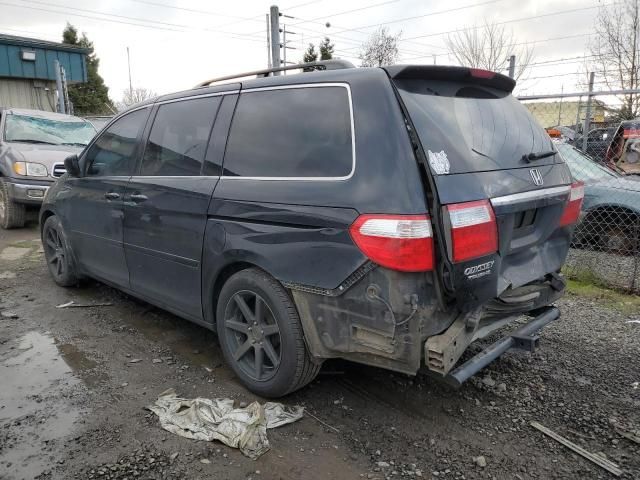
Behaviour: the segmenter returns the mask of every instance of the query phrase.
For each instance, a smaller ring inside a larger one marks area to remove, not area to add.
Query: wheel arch
[[[227,263],[203,286],[204,310],[204,320],[214,328],[216,323],[215,314],[218,298],[222,288],[229,278],[240,271],[252,268],[264,269],[257,264],[243,260],[232,260]]]
[[[42,236],[42,232],[44,225],[44,224],[49,217],[56,215],[55,211],[49,207],[45,207],[47,208],[42,209],[39,214],[39,227],[41,236]]]
[[[610,203],[608,204],[601,204],[593,207],[586,211],[583,221],[580,223],[587,223],[597,221],[598,216],[603,215],[609,215],[613,214],[618,215],[628,215],[630,219],[635,220],[640,219],[640,211],[634,209],[626,205]]]

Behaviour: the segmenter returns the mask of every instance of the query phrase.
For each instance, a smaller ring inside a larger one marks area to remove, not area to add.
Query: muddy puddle
[[[73,432],[83,413],[79,400],[85,388],[79,374],[96,366],[72,345],[58,344],[51,335],[33,331],[24,335],[12,344],[5,344],[0,351],[0,376],[2,383],[0,390],[0,437],[0,473],[0,478],[31,478],[52,467],[60,458],[56,450],[63,447],[61,440]]]

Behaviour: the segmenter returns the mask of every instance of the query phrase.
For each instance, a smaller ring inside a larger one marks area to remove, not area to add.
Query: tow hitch
[[[467,361],[444,377],[446,382],[456,387],[460,386],[467,380],[507,351],[511,349],[519,349],[534,352],[539,344],[539,338],[537,334],[543,327],[556,320],[560,317],[560,311],[555,307],[548,307],[540,314],[528,323],[493,344]]]

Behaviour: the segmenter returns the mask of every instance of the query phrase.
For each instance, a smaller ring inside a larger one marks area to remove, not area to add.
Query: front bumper
[[[44,198],[48,190],[52,184],[52,182],[44,181],[22,180],[16,181],[7,181],[9,198],[18,203],[33,205],[41,205]]]

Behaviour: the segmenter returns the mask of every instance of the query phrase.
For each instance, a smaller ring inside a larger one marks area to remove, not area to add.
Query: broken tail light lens
[[[580,213],[584,197],[584,182],[576,182],[571,185],[571,191],[569,201],[566,206],[560,221],[560,226],[565,226],[577,223]]]
[[[382,266],[395,270],[409,272],[428,271],[433,269],[434,261],[433,234],[430,219],[427,215],[378,215],[366,214],[358,217],[350,228],[351,237],[359,249],[372,261]]]
[[[451,249],[452,261],[456,263],[480,257],[498,251],[498,236],[496,219],[492,207],[488,200],[482,200],[448,205],[446,209],[449,217],[451,228]]]

